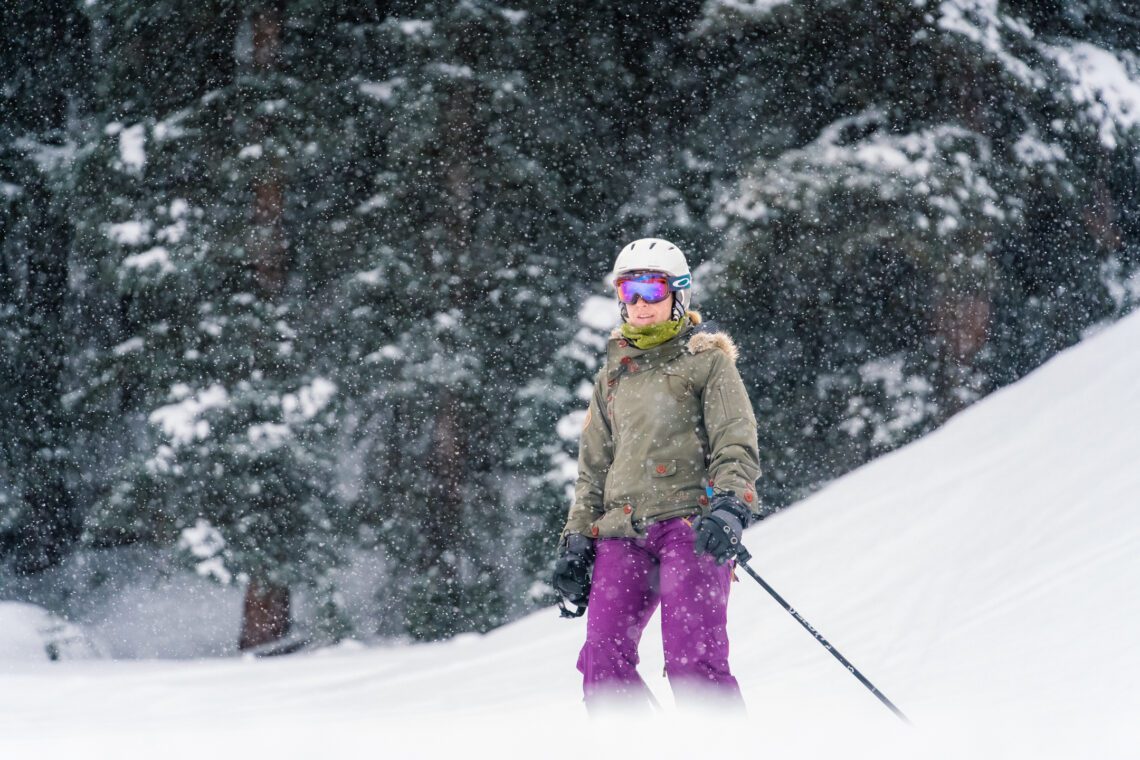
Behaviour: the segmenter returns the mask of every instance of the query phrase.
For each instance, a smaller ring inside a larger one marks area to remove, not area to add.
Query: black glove
[[[556,562],[551,584],[565,601],[575,605],[579,608],[579,616],[584,610],[588,601],[591,583],[590,574],[594,560],[595,552],[593,539],[580,534],[572,534],[567,537],[561,556]],[[565,614],[567,614],[565,606],[561,605]]]
[[[696,554],[708,553],[714,557],[718,565],[722,565],[736,554],[739,547],[743,529],[748,525],[752,518],[751,511],[730,491],[714,496],[710,504],[710,514],[697,519],[694,523],[696,534],[694,549]]]

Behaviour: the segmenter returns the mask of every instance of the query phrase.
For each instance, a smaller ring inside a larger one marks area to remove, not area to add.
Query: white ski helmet
[[[684,254],[679,248],[667,240],[656,238],[642,238],[627,244],[620,252],[615,261],[611,280],[616,286],[616,278],[624,274],[649,271],[666,273],[670,278],[670,284],[675,296],[673,303],[673,318],[680,319],[689,309],[691,298],[691,273]],[[621,304],[621,313],[624,320],[627,316],[625,304]]]

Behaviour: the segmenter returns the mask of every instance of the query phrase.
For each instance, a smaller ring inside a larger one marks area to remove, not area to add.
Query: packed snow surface
[[[1140,704],[1140,513],[1136,508],[1140,484],[1140,313],[1090,337],[1023,380],[983,400],[925,438],[846,476],[807,500],[751,529],[746,536],[757,571],[914,721],[905,727],[746,575],[734,588],[730,610],[733,659],[751,714],[739,724],[720,714],[679,715],[671,705],[655,621],[642,644],[642,674],[660,699],[662,714],[638,720],[587,721],[574,664],[584,632],[583,620],[565,621],[549,609],[493,632],[430,645],[352,646],[274,659],[46,662],[16,657],[0,662],[0,756],[7,757],[306,757],[695,757],[712,753],[732,757],[1109,758],[1137,756]]]

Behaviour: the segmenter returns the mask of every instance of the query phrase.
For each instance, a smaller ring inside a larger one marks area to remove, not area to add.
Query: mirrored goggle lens
[[[649,303],[657,303],[668,297],[670,290],[668,278],[659,276],[642,277],[624,279],[617,281],[618,298],[625,304],[633,304],[638,297]]]

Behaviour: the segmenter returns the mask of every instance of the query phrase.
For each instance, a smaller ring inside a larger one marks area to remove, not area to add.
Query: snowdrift
[[[32,604],[6,601],[0,601],[0,662],[24,662],[97,659],[106,657],[104,647],[79,626],[70,623],[42,608]]]
[[[574,664],[585,626],[548,610],[484,636],[463,636],[444,644],[379,648],[345,647],[302,656],[261,661],[0,663],[0,752],[5,756],[146,757],[157,748],[170,756],[232,755],[437,757],[471,755],[580,757],[587,754],[686,757],[712,752],[737,756],[954,757],[1134,757],[1140,740],[1134,717],[1140,710],[1140,511],[1140,314],[1135,314],[1059,355],[1030,376],[975,405],[932,434],[833,483],[817,495],[751,529],[746,536],[755,569],[915,722],[908,730],[742,572],[730,609],[733,663],[751,710],[747,722],[727,726],[725,717],[677,714],[671,707],[655,622],[642,645],[642,673],[663,704],[664,716],[616,724],[586,721]]]

